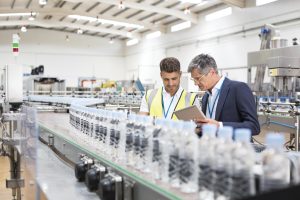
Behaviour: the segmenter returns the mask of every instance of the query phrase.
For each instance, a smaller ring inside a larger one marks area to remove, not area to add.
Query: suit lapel
[[[230,88],[229,87],[230,82],[229,79],[225,78],[221,88],[221,92],[219,97],[216,110],[215,119],[216,120],[218,121],[220,117],[221,111],[225,102],[226,98]]]
[[[206,113],[207,106],[208,96],[209,96],[206,92],[205,94],[202,98],[202,103],[201,108],[202,106],[202,111],[205,115]]]

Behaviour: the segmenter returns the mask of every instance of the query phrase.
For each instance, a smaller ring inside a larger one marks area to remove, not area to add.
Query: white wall
[[[151,58],[152,54],[157,50],[161,52],[165,52],[165,56],[173,56],[178,58],[181,63],[182,70],[186,72],[188,64],[195,55],[202,53],[207,53],[211,55],[215,58],[219,68],[240,67],[247,65],[247,53],[253,51],[258,51],[260,47],[260,41],[258,35],[262,26],[267,23],[281,23],[278,26],[281,31],[281,36],[288,39],[290,46],[292,38],[300,36],[300,20],[292,20],[299,18],[300,8],[300,0],[279,0],[279,1],[259,7],[250,7],[242,9],[234,8],[232,15],[221,19],[209,22],[204,22],[204,14],[199,17],[199,24],[183,31],[166,34],[159,38],[148,41],[144,39],[137,45],[126,48],[126,59],[135,56],[131,61],[126,62],[126,67],[133,67],[139,65],[147,65],[148,61],[147,57]],[[223,72],[234,80],[247,81],[247,74],[245,69],[241,70],[232,70]],[[151,76],[156,77],[160,75],[153,72]],[[246,1],[252,3],[253,0]],[[243,33],[242,30],[248,30]],[[141,61],[138,63],[134,61]],[[140,59],[142,57],[145,59]]]
[[[66,86],[77,86],[78,81],[78,77],[89,77],[93,76],[101,78],[106,78],[114,80],[121,80],[125,79],[124,51],[124,47],[122,42],[115,41],[115,44],[109,44],[108,39],[74,34],[68,34],[60,32],[40,29],[30,29],[25,33],[20,33],[21,40],[20,43],[20,51],[19,56],[15,58],[12,53],[12,34],[17,32],[15,31],[0,31],[0,66],[4,66],[6,64],[17,64],[23,67],[25,73],[31,70],[29,66],[45,65],[45,76],[58,77],[62,79],[66,79]],[[66,35],[69,35],[69,42],[65,40]]]

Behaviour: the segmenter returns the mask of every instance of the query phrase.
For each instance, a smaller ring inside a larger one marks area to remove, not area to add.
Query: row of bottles
[[[203,125],[202,130],[203,135],[200,139],[195,133],[196,125],[192,122],[176,121],[161,119],[154,120],[150,117],[132,114],[127,116],[126,112],[102,110],[73,105],[70,109],[70,124],[77,129],[78,137],[88,140],[91,145],[100,150],[102,155],[116,163],[141,171],[149,177],[167,183],[172,187],[177,188],[186,193],[197,193],[198,199],[212,200],[217,199],[238,199],[257,194],[257,187],[261,192],[288,186],[290,178],[289,161],[282,151],[283,139],[282,135],[276,134],[269,134],[266,141],[271,147],[261,154],[263,171],[259,187],[255,186],[255,178],[254,169],[256,162],[256,154],[250,142],[251,132],[247,129],[234,129],[226,126],[218,129],[213,125]]]

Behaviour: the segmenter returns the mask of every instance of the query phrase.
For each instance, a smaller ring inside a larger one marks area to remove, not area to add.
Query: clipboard
[[[180,120],[188,121],[196,119],[205,119],[206,117],[204,113],[195,105],[188,107],[178,110],[174,112],[175,116]]]

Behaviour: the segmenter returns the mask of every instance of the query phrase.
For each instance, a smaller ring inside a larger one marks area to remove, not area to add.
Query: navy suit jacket
[[[230,80],[227,78],[225,78],[222,86],[219,98],[217,105],[216,110],[215,120],[222,122],[224,126],[231,126],[234,128],[246,128],[251,129],[252,135],[257,135],[260,131],[260,126],[258,120],[256,108],[255,101],[254,97],[250,89],[246,83],[235,81]],[[209,95],[206,93],[202,99],[202,111],[206,114],[207,103]]]

